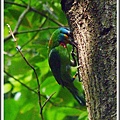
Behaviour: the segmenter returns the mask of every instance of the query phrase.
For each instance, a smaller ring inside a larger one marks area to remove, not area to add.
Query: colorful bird
[[[69,37],[71,34],[70,30],[66,28],[62,27],[54,31],[50,39],[49,44],[49,55],[48,59],[49,65],[53,74],[55,78],[58,83],[59,84],[63,87],[65,87],[71,92],[74,97],[79,103],[79,104],[84,106],[86,105],[85,100],[85,99],[74,85],[73,83],[73,79],[71,75],[71,68],[70,70],[71,66],[70,53],[68,50],[67,44],[71,44],[71,42],[69,38]]]

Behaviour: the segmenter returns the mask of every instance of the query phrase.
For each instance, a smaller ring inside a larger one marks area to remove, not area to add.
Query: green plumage
[[[70,58],[70,53],[68,52],[67,45],[69,37],[70,31],[64,28],[59,28],[61,29],[57,29],[52,35],[49,42],[49,55],[48,62],[49,60],[49,65],[53,74],[55,78],[58,83],[59,84],[64,87],[65,87],[71,92],[74,97],[80,104],[81,105],[85,105],[85,101],[84,97],[79,94],[77,89],[74,85],[73,82],[71,75],[70,64],[71,63]]]

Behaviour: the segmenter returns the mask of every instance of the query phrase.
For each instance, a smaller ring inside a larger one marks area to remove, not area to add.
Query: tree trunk
[[[85,91],[87,108],[89,113],[89,120],[116,120],[116,87],[117,78],[116,75],[116,1],[114,0],[62,0],[61,2],[62,8],[66,15],[67,16],[70,27],[70,28],[73,32],[74,41],[78,43],[78,58],[80,67],[79,69]]]

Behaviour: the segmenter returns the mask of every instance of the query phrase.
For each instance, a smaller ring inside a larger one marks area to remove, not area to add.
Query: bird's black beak
[[[75,42],[71,40],[69,40],[69,44],[73,45],[74,47],[78,48],[78,44]]]

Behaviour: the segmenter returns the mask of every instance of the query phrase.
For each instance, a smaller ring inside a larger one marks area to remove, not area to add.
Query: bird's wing
[[[49,61],[48,59],[50,67],[53,74],[55,78],[60,85],[64,86],[63,80],[62,80],[61,76],[60,72],[61,74],[61,59],[59,53],[56,49],[52,49],[49,54]]]

